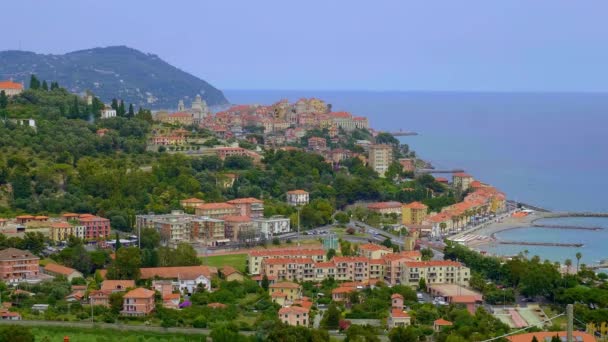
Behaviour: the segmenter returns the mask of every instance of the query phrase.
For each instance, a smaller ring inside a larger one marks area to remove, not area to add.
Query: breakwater
[[[532,224],[532,227],[545,228],[558,229],[579,230],[591,230],[593,231],[602,230],[605,228],[596,226],[594,227],[580,226],[570,225],[562,225],[542,224]]]
[[[445,173],[460,173],[465,171],[462,169],[419,169],[415,171],[418,173],[438,173],[436,174]]]
[[[582,247],[585,245],[581,243],[566,243],[544,242],[540,242],[518,241],[498,241],[496,242],[500,244],[511,245],[517,245],[538,246],[563,247]]]

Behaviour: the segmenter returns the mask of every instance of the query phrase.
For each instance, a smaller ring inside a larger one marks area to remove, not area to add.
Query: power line
[[[533,326],[531,326],[517,330],[513,332],[482,341],[482,342],[486,342],[493,341],[509,336],[517,334],[520,332],[525,331],[535,326],[537,325]],[[538,325],[551,321],[554,319],[564,315],[567,313],[563,312],[565,313],[562,313],[547,319],[539,323]]]

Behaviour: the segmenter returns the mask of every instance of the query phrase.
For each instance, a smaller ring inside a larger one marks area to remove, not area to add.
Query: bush
[[[350,226],[347,230],[346,228],[346,233],[350,235],[353,235],[355,233],[355,229],[351,227]]]

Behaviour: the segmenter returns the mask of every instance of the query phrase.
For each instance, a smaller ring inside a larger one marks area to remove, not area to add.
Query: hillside
[[[152,109],[167,108],[176,108],[179,99],[186,98],[193,99],[196,94],[200,94],[209,106],[224,104],[228,103],[222,92],[208,83],[167,63],[155,55],[147,54],[125,46],[104,47],[71,52],[63,55],[46,55],[23,51],[0,51],[0,79],[11,79],[28,83],[31,73],[36,74],[40,79],[57,81],[69,91],[77,93],[91,90],[104,102],[109,103],[112,98],[122,98],[125,102]]]

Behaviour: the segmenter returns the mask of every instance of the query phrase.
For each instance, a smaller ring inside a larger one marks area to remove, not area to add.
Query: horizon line
[[[300,92],[356,92],[379,93],[474,93],[497,94],[578,94],[601,95],[608,95],[608,90],[405,90],[383,89],[379,90],[375,89],[310,89],[302,88],[298,89],[294,88],[287,88],[283,89],[277,88],[255,88],[251,89],[243,88],[221,88],[221,92],[228,91],[241,91],[258,92],[277,91]]]

